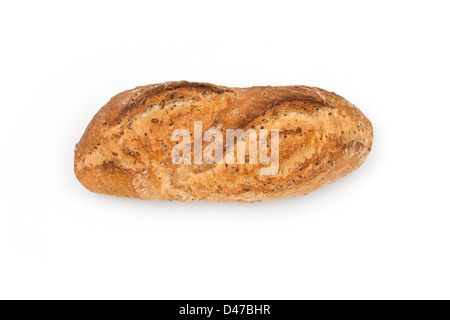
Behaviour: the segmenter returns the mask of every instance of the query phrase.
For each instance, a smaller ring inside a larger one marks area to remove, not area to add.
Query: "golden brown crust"
[[[306,194],[334,181],[357,169],[365,160],[371,149],[373,134],[372,125],[359,109],[340,96],[322,89],[303,86],[230,88],[203,83],[181,81],[139,87],[116,95],[95,115],[75,149],[75,175],[85,187],[93,192],[149,200],[194,200],[251,202]],[[170,152],[177,142],[171,142],[171,134],[176,129],[187,129],[192,133],[194,121],[203,121],[203,132],[209,128],[219,129],[225,135],[225,129],[279,129],[280,166],[277,174],[270,176],[260,176],[259,171],[260,165],[241,164],[227,165],[223,164],[173,165]]]

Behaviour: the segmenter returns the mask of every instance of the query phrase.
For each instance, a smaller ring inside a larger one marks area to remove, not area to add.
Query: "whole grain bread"
[[[300,86],[231,88],[204,83],[182,81],[142,86],[116,95],[95,115],[75,149],[74,167],[77,178],[90,191],[104,194],[148,200],[186,200],[249,202],[307,194],[348,174],[362,165],[371,150],[373,135],[372,124],[358,108],[337,94],[313,87]],[[225,129],[279,129],[279,169],[276,174],[261,176],[260,171],[262,164],[174,164],[170,152],[177,143],[171,140],[172,131],[180,128],[193,130],[194,121],[202,120],[204,131],[209,128],[215,128],[225,133]]]

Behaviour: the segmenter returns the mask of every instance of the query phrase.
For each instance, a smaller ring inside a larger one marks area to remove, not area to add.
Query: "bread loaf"
[[[336,94],[317,88],[303,86],[231,88],[204,83],[180,81],[139,87],[116,95],[95,115],[75,149],[74,167],[77,178],[91,192],[149,200],[172,200],[187,201],[191,200],[249,202],[307,194],[348,174],[362,165],[371,150],[373,131],[371,123],[355,106]],[[240,128],[246,135],[228,138],[227,133]],[[258,148],[254,149],[256,140],[251,140],[249,133],[259,135]],[[244,143],[245,152],[237,146],[240,138]],[[209,129],[215,129],[216,135],[211,135]],[[207,161],[210,154],[215,162]],[[180,146],[181,136],[185,144]],[[207,146],[214,143],[215,149]]]

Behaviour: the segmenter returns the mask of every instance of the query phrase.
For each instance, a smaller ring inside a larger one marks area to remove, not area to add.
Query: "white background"
[[[0,5],[0,86],[1,90],[0,161],[0,298],[173,299],[377,299],[450,298],[449,140],[450,102],[449,1],[239,1],[2,1]],[[374,146],[367,161],[358,171],[308,196],[249,204],[150,202],[92,194],[79,184],[73,172],[73,150],[92,116],[116,93],[142,85],[173,80],[203,81],[225,86],[280,85],[311,85],[337,92],[358,106],[374,124]]]

